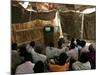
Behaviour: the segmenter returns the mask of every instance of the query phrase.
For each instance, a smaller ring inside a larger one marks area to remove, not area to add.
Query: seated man
[[[76,61],[77,59],[78,61],[78,49],[76,48],[74,43],[73,42],[70,46],[70,50],[66,52],[68,56],[72,58],[72,59]]]
[[[94,46],[92,45],[94,44],[90,44],[89,47],[89,53],[88,51],[87,56],[91,64],[91,68],[94,69],[96,68],[96,50]]]
[[[28,44],[27,43],[26,50],[27,48],[27,52],[31,53],[31,52],[35,47],[35,43],[36,42],[32,41]]]
[[[33,41],[29,44],[31,45],[27,45],[27,47],[26,47],[28,52],[32,54],[32,58],[34,63],[37,63],[35,62],[40,61],[44,62],[48,59],[47,58],[46,56],[42,54],[42,48],[39,46],[37,46],[34,50],[35,44],[35,42]]]
[[[54,43],[50,43],[50,45],[46,47],[46,55],[48,59],[54,58],[56,51],[54,47]]]
[[[52,63],[54,64],[49,63],[48,66],[49,66],[49,70],[53,72],[58,72],[65,71],[69,70],[69,63],[66,63],[66,61],[68,57],[66,54],[67,53],[61,53],[59,57],[58,62]]]
[[[20,64],[17,68],[16,70],[16,74],[19,74],[17,75],[22,74],[29,74],[35,72],[33,71],[34,63],[31,62],[33,62],[32,59],[32,55],[29,53],[25,52],[24,61],[24,63]]]
[[[58,46],[59,47],[55,48],[56,52],[55,55],[58,56],[62,53],[65,52],[66,52],[66,48],[64,47],[62,47],[62,42],[60,41],[58,41]]]
[[[12,43],[12,47],[11,56],[11,62],[12,66],[11,64],[11,70],[12,74],[14,74],[17,66],[24,60],[20,57],[18,50],[18,48],[17,43]]]
[[[80,56],[79,61],[76,61],[76,62],[72,64],[72,69],[75,70],[90,70],[91,69],[91,65],[87,57],[87,54],[86,53],[82,53]]]
[[[80,54],[85,52],[85,53],[89,52],[88,47],[86,45],[86,41],[82,40],[81,42],[80,40],[80,45],[82,48],[80,50]]]
[[[32,54],[33,62],[36,63],[38,61],[46,62],[47,58],[46,56],[42,54],[42,49],[38,46],[34,49],[36,50],[33,49],[31,53]]]
[[[44,72],[44,63],[42,61],[38,61],[35,65],[33,69],[34,73],[40,73]]]

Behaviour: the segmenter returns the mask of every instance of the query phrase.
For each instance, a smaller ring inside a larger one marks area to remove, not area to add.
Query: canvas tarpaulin
[[[34,20],[38,19],[45,20],[51,20],[55,18],[55,16],[56,10],[52,10],[47,12],[38,12],[28,11],[26,10],[22,7],[18,7],[12,6],[11,15],[12,22],[13,24],[16,23],[22,23]]]
[[[81,24],[81,17],[79,13],[69,12],[60,12],[60,17],[61,21],[62,29],[64,33],[68,34],[68,39],[75,38],[80,38]]]
[[[83,32],[84,30],[83,35],[85,36],[82,36],[86,39],[91,40],[96,40],[96,14],[95,16],[96,12],[90,14],[84,15],[84,27]]]
[[[82,19],[82,15],[80,13],[70,12],[60,12],[60,17],[61,21],[62,29],[64,33],[68,34],[69,39],[74,38],[81,38],[81,31]],[[85,14],[84,16],[83,31],[83,39],[90,40],[95,40],[96,38],[96,13],[91,13],[93,14],[87,14],[89,15]]]

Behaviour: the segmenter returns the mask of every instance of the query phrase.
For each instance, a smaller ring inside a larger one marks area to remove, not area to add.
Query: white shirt
[[[89,46],[86,46],[80,49],[81,54],[82,53],[87,52],[89,52],[88,47]]]
[[[90,62],[82,63],[78,61],[76,61],[76,62],[72,64],[72,68],[75,70],[90,70],[91,68]]]
[[[22,74],[27,74],[34,73],[33,69],[35,64],[31,63],[30,61],[26,61],[26,62],[18,66],[16,70],[16,74],[19,74],[17,75]]]
[[[66,52],[68,56],[74,59],[74,60],[78,60],[78,49],[76,48],[74,49],[72,49]]]
[[[31,53],[32,48],[28,43],[26,47],[27,52]]]
[[[55,51],[56,49],[56,54],[58,57],[61,53],[66,52],[65,47],[61,48],[62,49],[56,48]]]
[[[32,54],[32,58],[34,63],[37,63],[35,62],[40,61],[44,62],[48,59],[47,58],[45,55],[37,53],[37,51],[36,53],[32,47],[27,47],[27,51]]]
[[[56,54],[57,53],[55,49],[57,48],[51,47],[46,47],[46,54],[47,58],[53,58]]]

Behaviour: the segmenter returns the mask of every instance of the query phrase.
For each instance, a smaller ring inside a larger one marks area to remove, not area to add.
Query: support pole
[[[81,39],[83,39],[83,35],[84,27],[84,14],[82,12],[82,18],[81,29]]]
[[[63,38],[62,28],[61,25],[59,12],[57,10],[57,14],[58,18],[57,16],[58,21],[58,25],[60,30],[60,34],[59,38]]]

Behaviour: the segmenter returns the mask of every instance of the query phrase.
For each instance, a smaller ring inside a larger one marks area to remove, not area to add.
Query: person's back
[[[16,70],[16,74],[29,74],[35,72],[33,71],[34,63],[32,63],[32,55],[29,53],[25,53],[25,62],[18,66]]]
[[[87,57],[87,54],[86,53],[82,53],[79,59],[79,61],[77,61],[74,63],[72,65],[73,70],[90,70],[91,69],[91,65]]]
[[[68,58],[66,54],[67,53],[61,53],[58,60],[58,63],[53,64],[49,63],[49,67],[50,71],[57,72],[65,71],[69,70],[69,63],[66,63],[67,58]]]
[[[31,43],[27,45],[26,48],[28,52],[32,54],[32,58],[34,63],[35,63],[40,60],[44,62],[46,61],[47,57],[45,55],[41,54],[42,48],[39,47],[41,46],[36,46],[36,49],[35,46],[35,42],[33,41],[31,42],[29,42]]]
[[[82,53],[87,52],[85,53],[89,52],[88,47],[89,46],[86,46],[80,49],[81,54]]]
[[[29,74],[35,72],[32,70],[34,66],[34,64],[28,61],[18,66],[16,70],[16,74]]]
[[[55,48],[53,47],[46,47],[46,54],[47,58],[53,58],[54,56],[54,52]]]
[[[12,67],[14,68],[15,67],[19,64],[21,63],[21,59],[17,51],[12,51],[11,58]]]
[[[34,73],[40,73],[44,72],[44,63],[41,61],[37,61],[33,69]]]
[[[55,72],[61,72],[69,70],[69,63],[67,64],[65,64],[61,66],[62,65],[53,64],[49,64],[50,71]]]
[[[86,47],[86,41],[82,40],[80,43],[80,46],[83,48],[80,49],[80,53],[84,53],[85,51],[85,53],[89,52],[88,47],[87,45]]]
[[[57,52],[55,46],[54,48],[54,43],[50,43],[48,47],[46,47],[46,54],[47,58],[54,58],[54,55],[55,57]]]
[[[78,60],[78,49],[76,48],[74,43],[72,43],[69,51],[66,52],[68,56],[72,58],[74,60]]]
[[[66,52],[66,48],[64,47],[62,47],[62,42],[58,41],[58,47],[56,48],[55,49],[57,53],[56,54],[58,57],[61,53]]]
[[[43,62],[46,62],[47,58],[45,55],[41,54],[37,54],[35,59],[33,59],[35,63],[36,62],[40,60]]]
[[[94,49],[93,44],[90,44],[89,47],[89,53],[88,51],[87,56],[91,64],[91,68],[94,69],[96,68],[96,56],[95,47]]]
[[[35,42],[33,41],[32,40],[29,44],[28,43],[26,47],[27,51],[27,52],[31,53],[35,46]]]
[[[17,52],[18,46],[17,48],[17,43],[13,43],[12,45],[11,58],[11,62],[12,74],[16,73],[15,72],[16,67],[22,62],[22,60],[20,56],[19,55],[18,50]]]
[[[36,63],[38,61],[46,62],[47,58],[45,55],[41,54],[42,51],[40,47],[38,46],[34,49],[36,50],[33,49],[31,53],[32,54],[33,62]]]

